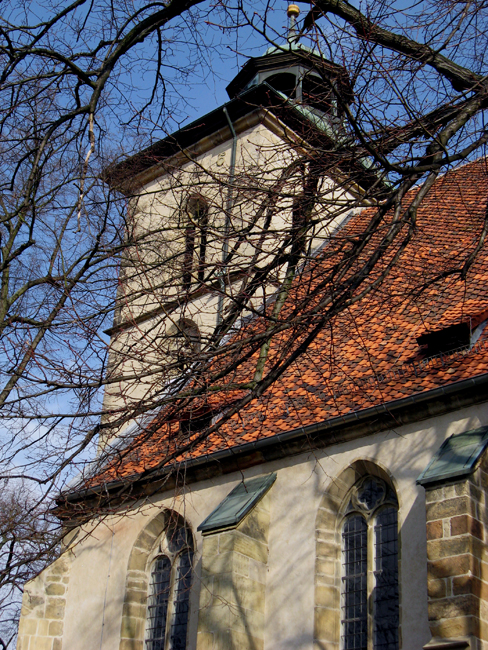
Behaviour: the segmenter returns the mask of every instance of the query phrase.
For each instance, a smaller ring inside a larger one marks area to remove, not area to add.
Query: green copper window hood
[[[249,479],[245,479],[236,486],[198,527],[197,530],[206,534],[236,527],[272,486],[276,479],[276,472],[265,476]]]

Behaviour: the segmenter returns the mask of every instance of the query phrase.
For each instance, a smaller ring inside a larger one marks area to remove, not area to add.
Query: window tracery
[[[398,503],[394,491],[381,478],[367,475],[353,487],[346,505],[342,528],[341,643],[343,650],[399,650],[399,597],[398,574]]]
[[[168,528],[159,546],[156,556],[152,562],[147,605],[145,650],[185,650],[186,646],[189,610],[189,601],[192,576],[193,550],[193,542],[191,532],[183,525],[175,524]]]

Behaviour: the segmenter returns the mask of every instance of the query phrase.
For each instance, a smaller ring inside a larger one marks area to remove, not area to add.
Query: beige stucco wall
[[[311,649],[313,640],[315,541],[315,521],[321,497],[333,479],[355,460],[369,459],[381,466],[391,476],[398,493],[401,548],[401,594],[402,650],[419,650],[430,638],[427,615],[426,522],[424,489],[414,483],[446,436],[487,423],[488,405],[482,405],[413,425],[386,432],[254,467],[244,471],[187,486],[185,495],[161,494],[123,516],[106,519],[72,549],[62,643],[63,650],[84,650],[88,648],[118,650],[127,566],[130,552],[139,533],[162,508],[175,509],[185,517],[194,532],[197,544],[196,575],[191,601],[189,648],[195,649],[202,539],[196,528],[242,478],[277,471],[277,479],[269,493],[270,518],[268,571],[267,572],[264,649]],[[26,587],[26,599],[32,586]]]

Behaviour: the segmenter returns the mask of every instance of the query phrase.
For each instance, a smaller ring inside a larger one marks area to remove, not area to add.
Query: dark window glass
[[[164,650],[166,625],[170,590],[171,563],[168,557],[163,556],[156,559],[153,566],[150,585],[150,593],[148,601],[148,610],[147,617],[148,621],[147,632],[146,650]]]
[[[189,611],[189,601],[192,578],[193,542],[191,532],[183,526],[175,523],[166,530],[166,546],[168,555],[161,555],[154,560],[150,581],[148,602],[145,650],[185,650],[186,646]]]
[[[346,650],[367,650],[367,525],[365,519],[359,515],[355,515],[348,518],[344,525],[342,537],[343,543],[342,603],[342,647]]]
[[[372,476],[367,476],[356,484],[351,491],[350,500],[345,511],[352,513],[345,518],[342,535],[343,564],[342,573],[342,649],[349,650],[399,650],[399,623],[398,544],[398,508],[396,494],[382,479]]]
[[[395,508],[386,508],[377,515],[374,528],[375,546],[375,576],[374,601],[374,650],[397,650],[399,646],[399,637],[398,633],[399,621],[398,555],[398,533],[397,512]]]
[[[192,552],[188,551],[181,554],[178,559],[178,564],[174,594],[173,612],[172,616],[170,638],[171,642],[170,646],[171,650],[185,650],[189,610],[189,597],[191,584],[192,562]]]

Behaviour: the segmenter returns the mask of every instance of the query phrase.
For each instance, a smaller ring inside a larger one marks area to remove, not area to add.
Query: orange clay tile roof
[[[488,249],[483,245],[465,279],[453,273],[428,286],[439,272],[453,267],[475,248],[481,234],[487,210],[488,188],[488,166],[485,158],[458,168],[439,178],[419,208],[417,228],[412,241],[384,282],[371,294],[334,318],[321,332],[308,349],[261,398],[250,403],[217,431],[176,460],[183,461],[266,438],[405,397],[416,395],[488,372],[488,326],[472,348],[428,359],[423,356],[416,339],[423,333],[435,331],[459,322],[470,322],[473,329],[488,317]],[[107,466],[96,482],[136,476],[158,465],[167,452],[176,452],[177,424],[170,422],[139,445],[137,439],[128,453],[115,464]],[[374,209],[368,208],[345,225],[345,234],[358,233]],[[273,343],[273,353],[276,357],[289,344],[290,334],[284,331]],[[308,278],[303,275],[296,290],[298,296]],[[421,285],[427,287],[420,293],[416,290]]]

